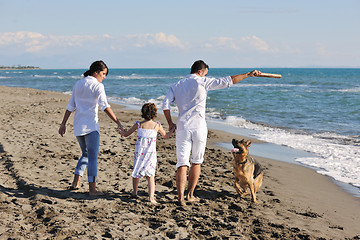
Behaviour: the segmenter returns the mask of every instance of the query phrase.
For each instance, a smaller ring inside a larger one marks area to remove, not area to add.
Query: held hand
[[[176,125],[175,123],[170,131],[172,133],[176,131]]]
[[[123,126],[120,127],[120,125],[117,129],[118,133],[122,136],[124,136],[125,131],[126,132],[123,128]]]
[[[177,124],[171,123],[169,126],[169,132],[174,132],[175,131],[177,126],[175,125]]]
[[[121,130],[124,131],[124,129],[123,125],[119,124],[117,128],[117,130]]]
[[[257,70],[254,70],[250,72],[249,75],[251,77],[255,77],[261,75],[261,72]]]
[[[61,124],[59,128],[59,131],[58,131],[61,136],[63,137],[64,133],[65,135],[66,130],[66,126],[63,124]]]

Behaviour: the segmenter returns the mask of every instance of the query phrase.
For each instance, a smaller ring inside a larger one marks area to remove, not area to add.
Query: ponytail
[[[83,72],[84,77],[86,77],[90,75],[91,75],[90,72],[90,70],[87,70],[84,74]]]

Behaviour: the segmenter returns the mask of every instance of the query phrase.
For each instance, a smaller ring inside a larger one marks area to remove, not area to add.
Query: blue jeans
[[[87,172],[88,178],[88,182],[96,182],[97,172],[97,163],[99,150],[100,134],[96,131],[95,131],[83,136],[78,136],[76,137],[80,145],[81,151],[82,151],[82,155],[80,159],[78,161],[74,174],[78,175],[83,176],[84,173],[86,169],[87,166],[88,168]]]

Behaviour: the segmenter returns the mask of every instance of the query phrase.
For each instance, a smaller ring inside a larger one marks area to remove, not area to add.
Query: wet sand
[[[103,112],[99,112],[101,129],[100,151],[98,165],[98,189],[106,192],[105,196],[93,197],[88,195],[88,186],[85,175],[81,182],[81,189],[77,191],[68,190],[73,178],[73,171],[80,154],[80,150],[72,129],[73,114],[69,120],[65,136],[61,137],[57,132],[70,96],[61,93],[22,88],[12,88],[0,86],[0,219],[0,239],[360,239],[360,200],[343,191],[327,177],[318,174],[313,170],[296,165],[254,156],[265,168],[264,182],[257,195],[259,204],[252,204],[250,196],[239,197],[233,187],[232,157],[228,150],[218,147],[217,142],[231,142],[231,138],[243,138],[225,132],[210,130],[206,154],[199,183],[194,193],[202,200],[195,203],[188,203],[184,208],[177,205],[175,174],[176,155],[175,150],[175,136],[165,140],[159,136],[157,144],[158,165],[155,179],[156,183],[156,198],[160,204],[155,206],[148,203],[147,183],[144,178],[140,183],[140,197],[136,199],[130,197],[132,186],[131,174],[132,162],[136,139],[136,133],[125,139],[115,132],[115,125]],[[136,120],[141,120],[139,111],[125,110],[122,106],[111,104],[113,110],[124,125],[129,128]],[[160,113],[158,119],[167,129],[166,121]]]

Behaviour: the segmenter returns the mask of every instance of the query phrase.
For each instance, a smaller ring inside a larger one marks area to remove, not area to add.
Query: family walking
[[[210,67],[204,61],[200,60],[193,63],[189,75],[177,82],[171,85],[163,103],[162,109],[169,126],[169,132],[165,132],[160,122],[155,121],[157,109],[153,103],[144,104],[141,110],[143,120],[135,122],[129,130],[125,130],[111,109],[106,97],[103,82],[109,72],[105,63],[101,61],[94,62],[84,74],[84,78],[75,83],[70,101],[66,109],[59,131],[61,137],[65,134],[67,120],[75,110],[74,123],[74,133],[79,143],[82,154],[75,168],[71,189],[79,189],[80,179],[87,168],[90,195],[101,195],[102,193],[96,190],[97,168],[99,149],[100,129],[98,119],[98,108],[105,112],[116,125],[121,136],[126,137],[137,131],[138,135],[134,153],[132,177],[133,185],[132,197],[137,197],[138,186],[140,178],[146,177],[148,182],[149,200],[153,205],[157,203],[154,195],[155,189],[155,183],[154,179],[157,161],[156,150],[156,142],[158,131],[164,138],[168,138],[176,129],[176,153],[177,157],[176,172],[176,183],[179,205],[185,205],[187,201],[191,202],[199,200],[194,195],[194,191],[198,182],[201,171],[201,164],[203,163],[207,137],[207,127],[205,119],[206,100],[208,91],[228,88],[248,77],[252,77],[262,74],[257,69],[247,73],[219,78],[206,77]],[[176,104],[179,112],[176,125],[172,119],[170,108],[172,103]],[[188,182],[188,190],[185,198],[185,190]]]

